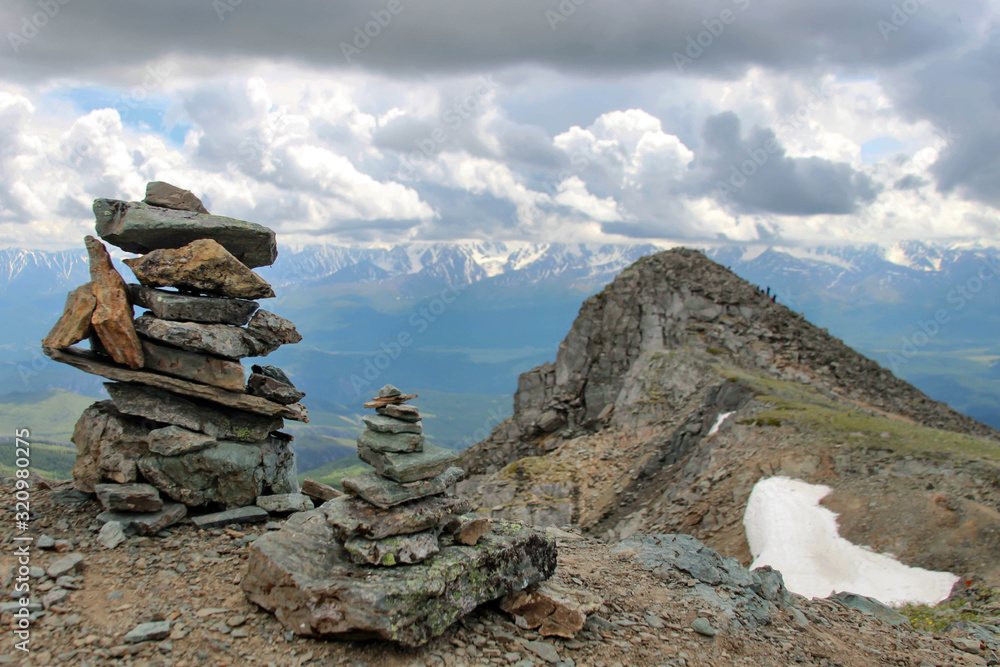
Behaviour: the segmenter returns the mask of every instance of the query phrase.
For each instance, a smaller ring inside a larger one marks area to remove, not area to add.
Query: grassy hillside
[[[76,421],[86,407],[93,403],[94,399],[58,389],[52,389],[40,392],[0,395],[0,422],[6,424],[10,432],[0,433],[0,437],[13,436],[13,428],[28,428],[33,439],[64,443],[69,444]]]

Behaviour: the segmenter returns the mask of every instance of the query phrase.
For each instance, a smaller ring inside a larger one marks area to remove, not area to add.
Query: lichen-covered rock
[[[459,456],[456,452],[424,443],[421,451],[410,453],[397,453],[374,451],[359,439],[358,457],[363,461],[373,466],[380,475],[401,483],[412,482],[437,476],[443,473],[457,461]]]
[[[217,503],[233,508],[254,504],[257,497],[274,493],[291,493],[296,489],[289,489],[289,480],[294,478],[295,462],[287,440],[272,436],[253,443],[221,441],[211,447],[175,456],[146,455],[137,464],[146,479],[163,493],[173,499],[191,506],[196,506]]]
[[[172,210],[139,202],[103,199],[96,199],[93,204],[97,233],[102,239],[127,251],[141,254],[157,250],[178,248],[199,239],[210,239],[224,247],[238,261],[250,268],[272,265],[278,255],[274,231],[255,223],[221,216],[209,215],[192,211]]]
[[[381,508],[385,508],[416,499],[442,494],[464,477],[464,473],[461,468],[451,467],[441,474],[431,478],[416,481],[404,485],[371,472],[353,477],[343,478],[341,482],[345,491]]]
[[[381,638],[416,647],[443,633],[451,624],[481,604],[551,577],[556,567],[555,542],[538,532],[517,524],[501,522],[475,546],[448,546],[419,564],[373,570],[368,566],[351,563],[320,508],[312,511],[293,515],[280,530],[264,535],[250,545],[247,571],[240,584],[249,600],[274,613],[283,626],[300,635],[334,638]]]
[[[377,540],[355,537],[344,542],[344,549],[353,562],[390,567],[402,564],[415,564],[440,551],[438,542],[439,530],[435,529],[417,533],[393,536]]]
[[[413,422],[406,420],[399,419],[385,415],[364,415],[362,419],[368,428],[372,431],[390,434],[400,434],[404,433],[417,434],[422,434],[422,427],[419,422]]]
[[[335,535],[342,541],[358,536],[375,540],[395,535],[413,533],[444,525],[455,515],[468,511],[469,505],[464,499],[453,496],[436,496],[413,501],[384,509],[375,507],[356,497],[345,495],[326,502],[319,509],[323,511]]]
[[[139,258],[125,259],[124,263],[131,268],[137,279],[146,287],[175,287],[179,289],[243,299],[269,298],[275,296],[270,285],[231,254],[221,245],[210,239],[200,239],[178,248],[154,250]]]

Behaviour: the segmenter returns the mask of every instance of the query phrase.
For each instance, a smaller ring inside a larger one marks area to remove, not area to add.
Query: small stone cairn
[[[254,223],[209,214],[199,199],[190,192],[162,182],[150,182],[143,202],[96,199],[94,205],[97,233],[104,241],[141,256],[124,260],[140,284],[126,284],[114,267],[103,243],[93,236],[85,237],[92,281],[70,292],[63,314],[41,345],[50,358],[111,380],[105,385],[112,400],[91,404],[77,423],[73,437],[79,453],[72,473],[78,490],[96,494],[106,511],[97,518],[112,525],[102,533],[110,547],[121,540],[121,531],[152,534],[186,516],[188,507],[242,508],[221,517],[195,517],[205,526],[266,520],[268,513],[257,504],[276,511],[313,508],[307,497],[300,497],[290,436],[281,432],[284,418],[308,422],[306,409],[298,401],[304,396],[278,367],[253,365],[248,381],[240,358],[266,355],[283,345],[302,340],[293,323],[260,308],[255,299],[274,297],[272,287],[251,269],[272,264],[277,255],[274,231]],[[133,320],[133,305],[150,311]],[[72,346],[89,339],[90,351]]]
[[[453,466],[458,453],[426,443],[418,409],[406,402],[417,397],[386,384],[364,408],[376,408],[376,414],[363,416],[366,428],[358,439],[358,456],[376,470],[341,480],[346,494],[327,501],[318,508],[292,515],[278,531],[267,533],[251,544],[247,570],[241,585],[249,600],[272,612],[289,629],[298,634],[336,638],[384,638],[412,646],[424,644],[480,604],[510,595],[551,577],[556,565],[555,542],[541,533],[517,523],[492,519],[470,512],[469,502],[448,492],[464,475],[463,469]]]

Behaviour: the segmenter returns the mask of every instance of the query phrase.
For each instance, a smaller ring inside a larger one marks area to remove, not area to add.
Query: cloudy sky
[[[541,241],[761,241],[789,245],[910,239],[996,243],[1000,184],[1000,2],[983,0],[662,0],[369,0],[351,2],[235,0],[128,1],[5,0],[0,15],[0,247],[74,248],[92,227],[94,197],[141,199],[146,180],[165,180],[195,191],[212,212],[262,222],[280,231],[282,243],[352,243],[478,239]]]

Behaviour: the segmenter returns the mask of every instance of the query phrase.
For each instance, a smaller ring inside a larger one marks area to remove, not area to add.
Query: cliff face
[[[571,523],[613,541],[638,532],[688,531],[730,555],[749,559],[740,521],[752,485],[762,477],[778,473],[832,485],[837,491],[829,501],[852,506],[868,493],[900,501],[899,512],[917,512],[912,495],[938,491],[956,496],[954,520],[1000,509],[1000,434],[920,392],[695,250],[675,249],[641,259],[619,275],[603,292],[587,299],[553,362],[521,374],[514,400],[514,413],[486,439],[465,450],[461,464],[473,474],[463,487],[497,515],[551,525]],[[905,457],[928,462],[917,475],[895,474],[889,488],[874,490],[864,485],[874,471],[893,470]],[[977,555],[949,552],[916,558],[929,566],[971,566]],[[987,543],[1000,547],[1000,520],[982,518]],[[879,535],[855,535],[873,546]],[[846,517],[841,528],[850,535],[852,517]],[[856,512],[858,526],[874,523]]]

